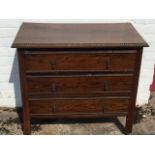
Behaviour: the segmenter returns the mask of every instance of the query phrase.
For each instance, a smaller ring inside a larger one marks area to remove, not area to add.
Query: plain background
[[[65,0],[25,0],[27,1],[19,0],[0,0],[0,18],[5,19],[151,19],[155,18],[155,9],[154,0],[106,0]],[[31,154],[38,154],[42,155],[52,154],[56,155],[58,154],[71,155],[88,155],[117,154],[121,155],[128,154],[140,155],[153,154],[154,152],[154,136],[30,136],[0,136],[0,154],[10,154],[8,155],[17,154],[22,154],[26,155]]]

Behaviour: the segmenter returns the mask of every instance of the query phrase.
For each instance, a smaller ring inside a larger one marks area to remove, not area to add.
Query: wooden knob
[[[50,61],[51,69],[56,69],[57,65],[58,65],[58,61],[55,59]]]
[[[51,85],[51,90],[52,92],[56,92],[56,85],[57,84],[53,83]]]
[[[102,111],[105,112],[105,105],[103,103],[102,107]]]
[[[104,102],[102,105],[102,112],[106,112],[107,111],[107,107],[108,105]]]
[[[109,86],[108,81],[104,81],[103,83],[103,87],[104,91],[108,91],[109,90]]]
[[[108,58],[106,61],[106,69],[110,69],[112,64],[112,62],[111,58]]]
[[[56,111],[56,106],[54,102],[51,106],[52,106],[52,112],[55,113]]]

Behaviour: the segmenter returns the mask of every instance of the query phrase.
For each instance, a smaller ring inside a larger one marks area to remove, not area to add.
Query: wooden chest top
[[[100,48],[121,47],[147,47],[148,45],[144,40],[138,33],[130,23],[123,23],[107,24],[109,23],[103,24],[60,24],[38,23],[23,23],[12,45],[13,48]]]

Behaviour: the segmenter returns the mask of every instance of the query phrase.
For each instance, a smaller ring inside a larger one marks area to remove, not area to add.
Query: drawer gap
[[[113,74],[111,73],[118,74],[132,74],[132,75],[134,74],[134,70],[122,70],[124,71],[120,70],[121,71],[117,70],[103,71],[98,70],[100,71],[96,70],[92,71],[86,71],[74,70],[64,71],[56,70],[52,71],[46,70],[47,71],[43,70],[41,71],[26,71],[26,73],[29,77],[29,75],[36,76],[42,75],[47,76],[60,75],[60,76],[65,74],[66,75],[90,75],[90,74],[94,75],[99,74],[97,75],[102,74],[100,75],[105,74]]]

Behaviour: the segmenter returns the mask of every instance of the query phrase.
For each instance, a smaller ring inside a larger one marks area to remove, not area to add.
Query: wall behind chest
[[[139,87],[138,91],[137,102],[139,105],[147,103],[149,96],[150,92],[149,91],[150,84],[152,83],[153,69],[155,61],[155,20],[118,20],[114,19],[116,20],[0,20],[0,106],[9,107],[21,106],[21,102],[20,85],[19,80],[18,65],[16,53],[16,49],[14,49],[10,48],[11,45],[19,28],[23,21],[24,22],[57,22],[55,23],[62,22],[68,22],[72,23],[83,22],[88,22],[92,23],[95,22],[100,23],[100,22],[104,23],[111,22],[111,23],[118,22],[131,22],[144,38],[149,44],[150,46],[149,48],[145,48],[144,51],[141,70]]]

